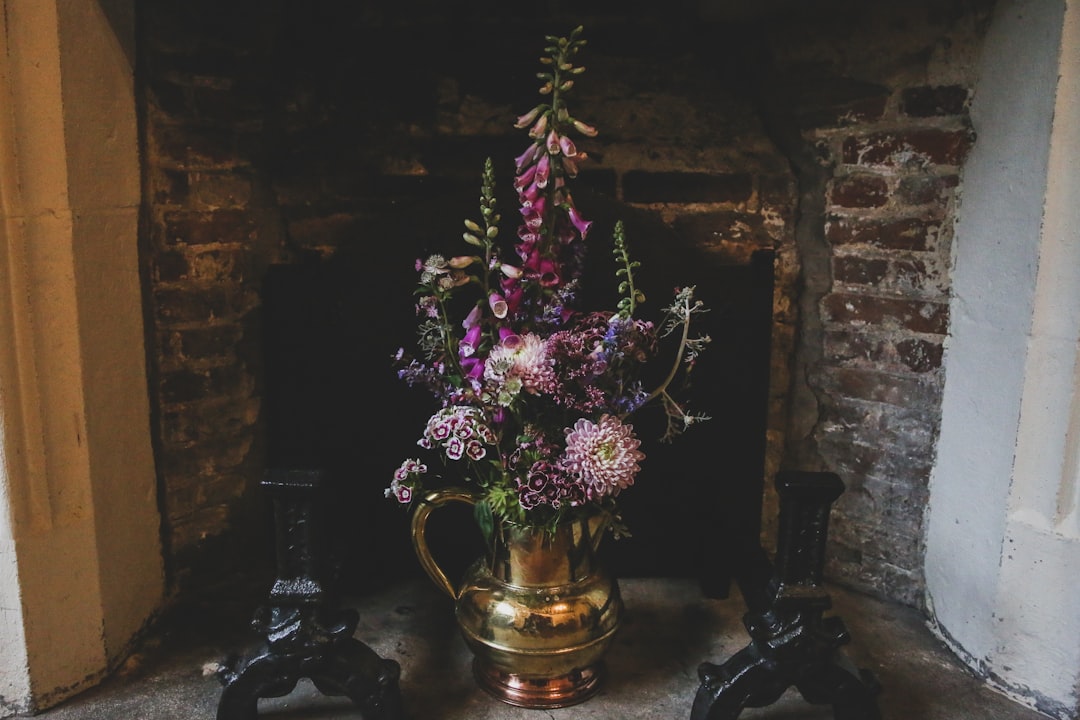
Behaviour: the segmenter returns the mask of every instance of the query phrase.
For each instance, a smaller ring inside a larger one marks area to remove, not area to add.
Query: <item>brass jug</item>
[[[620,624],[623,608],[617,581],[597,566],[595,552],[608,523],[602,515],[565,522],[552,531],[496,521],[487,553],[471,565],[465,574],[460,587],[456,589],[430,554],[424,531],[431,511],[452,501],[475,505],[478,496],[462,488],[431,492],[418,505],[412,519],[412,541],[419,561],[435,584],[455,600],[457,623],[474,656],[473,671],[479,686],[507,704],[531,708],[555,708],[578,704],[593,696],[600,688],[604,673],[604,656]]]

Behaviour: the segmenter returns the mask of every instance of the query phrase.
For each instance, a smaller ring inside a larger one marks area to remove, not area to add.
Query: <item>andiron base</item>
[[[789,687],[795,687],[807,702],[817,705],[832,704],[835,720],[881,720],[875,697],[881,688],[869,671],[855,669],[839,648],[851,640],[840,617],[823,618],[823,613],[831,607],[831,600],[821,584],[830,504],[845,490],[841,479],[833,473],[803,472],[780,472],[775,480],[780,499],[779,532],[775,566],[770,565],[762,550],[754,563],[737,578],[749,609],[743,622],[751,637],[750,644],[721,665],[704,662],[699,668],[700,685],[692,709],[691,720],[734,720],[746,707],[763,707],[775,703]]]
[[[331,607],[323,584],[313,507],[321,476],[318,471],[272,470],[262,484],[273,496],[277,546],[278,576],[272,587],[268,605],[257,610],[251,625],[265,639],[255,651],[245,657],[233,656],[223,661],[218,676],[224,687],[218,706],[217,720],[254,720],[258,714],[258,699],[284,696],[292,692],[301,678],[308,678],[322,694],[348,697],[360,710],[364,720],[403,720],[399,688],[400,666],[396,661],[380,658],[373,650],[352,636],[360,619],[357,611]]]

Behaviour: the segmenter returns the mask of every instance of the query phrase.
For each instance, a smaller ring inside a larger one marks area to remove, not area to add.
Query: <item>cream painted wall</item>
[[[997,687],[1052,716],[1071,720],[1080,714],[1080,606],[1076,599],[1080,566],[1080,476],[1080,181],[1080,6],[1060,0],[1002,0],[985,43],[971,116],[979,139],[964,169],[963,195],[955,242],[954,290],[941,430],[929,504],[926,567],[929,603],[938,628],[961,657]]]
[[[146,384],[137,246],[140,188],[130,26],[115,20],[132,15],[113,1],[108,17],[96,0],[0,0],[4,48],[0,61],[0,323],[0,427],[3,437],[0,499],[7,511],[0,527],[0,638],[6,644],[0,660],[0,713],[43,709],[97,682],[130,648],[131,641],[163,602],[164,586]]]
[[[30,681],[27,659],[15,541],[15,530],[12,525],[11,502],[7,478],[20,459],[15,441],[8,442],[7,427],[18,425],[11,418],[18,415],[12,384],[16,384],[18,369],[15,354],[3,350],[13,345],[16,316],[10,300],[14,297],[11,273],[10,237],[19,230],[11,214],[18,205],[15,147],[9,140],[13,132],[13,119],[10,105],[5,101],[13,97],[9,67],[4,60],[9,54],[6,13],[0,12],[0,649],[0,715],[5,716],[26,709],[30,696]],[[8,448],[17,450],[9,455]]]

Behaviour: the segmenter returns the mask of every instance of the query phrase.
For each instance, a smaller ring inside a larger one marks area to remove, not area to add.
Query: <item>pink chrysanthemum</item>
[[[639,463],[646,456],[639,450],[640,440],[633,434],[633,425],[625,424],[615,416],[604,414],[596,424],[584,418],[578,420],[566,433],[566,448],[562,464],[568,471],[580,475],[591,497],[614,496],[632,484],[640,468]]]
[[[521,382],[522,389],[535,393],[549,393],[553,391],[556,381],[552,358],[548,356],[545,340],[540,336],[533,334],[524,334],[512,345],[502,344],[493,348],[489,355],[485,369],[485,379],[505,385],[507,380],[516,379]]]

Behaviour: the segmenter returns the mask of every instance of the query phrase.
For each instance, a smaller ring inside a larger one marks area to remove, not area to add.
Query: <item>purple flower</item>
[[[580,234],[583,240],[585,239],[592,224],[592,222],[583,219],[575,207],[572,204],[568,209],[568,215],[571,222]]]
[[[474,355],[478,349],[482,334],[482,327],[478,324],[473,324],[467,331],[464,338],[459,342],[459,353],[462,359],[468,358]]]
[[[638,464],[645,456],[639,449],[640,441],[634,436],[632,425],[624,424],[616,416],[604,414],[597,424],[583,417],[566,431],[566,450],[561,463],[569,472],[580,475],[590,495],[595,497],[614,496],[631,485],[640,468]]]
[[[537,143],[533,143],[519,156],[515,160],[515,165],[518,170],[534,161],[541,146]]]
[[[547,186],[550,176],[551,168],[551,160],[549,155],[545,154],[540,157],[536,166],[535,179],[537,187],[544,188]]]
[[[416,459],[406,459],[394,473],[391,484],[385,491],[386,497],[392,497],[402,504],[408,504],[413,499],[413,484],[418,483],[418,476],[427,472],[427,466]]]

